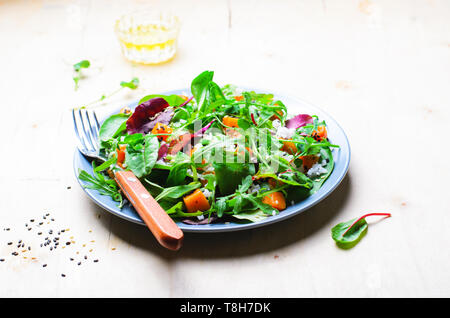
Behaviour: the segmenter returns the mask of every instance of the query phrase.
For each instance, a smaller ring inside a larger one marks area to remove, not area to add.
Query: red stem
[[[180,105],[176,107],[182,107],[188,104],[194,97],[193,95],[192,97],[191,97],[183,103]]]
[[[382,216],[391,217],[391,214],[389,213],[370,213],[365,215],[364,215],[359,218],[351,224],[351,226],[344,232],[342,236],[346,236],[344,235],[358,222],[362,219],[363,219],[369,216]]]
[[[251,117],[252,121],[253,122],[256,127],[257,125],[257,124],[254,117],[253,113],[251,113]]]

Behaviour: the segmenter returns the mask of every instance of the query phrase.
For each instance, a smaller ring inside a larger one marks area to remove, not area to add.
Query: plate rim
[[[344,137],[347,159],[344,163],[344,167],[341,171],[335,183],[324,193],[317,197],[314,201],[299,209],[295,210],[295,206],[301,204],[303,200],[287,208],[294,208],[294,210],[287,213],[283,213],[286,209],[275,216],[271,216],[261,221],[252,223],[215,223],[203,225],[191,225],[180,222],[176,222],[183,232],[202,233],[210,233],[229,232],[253,229],[283,221],[308,210],[327,198],[342,182],[348,172],[351,159],[351,150],[349,141],[345,132],[339,123],[331,116],[320,108],[305,100],[289,94],[278,91],[270,91],[271,94],[282,97],[282,96],[305,105],[318,111],[333,121]],[[87,160],[75,146],[73,162],[75,177],[82,189],[95,204],[114,215],[133,223],[145,226],[145,223],[140,219],[135,219],[130,216],[115,210],[100,200],[95,197],[101,195],[96,190],[86,189],[78,176],[78,173],[80,157],[84,157]],[[162,92],[158,94],[166,95],[190,91],[189,87]],[[236,86],[241,89],[263,92],[270,92],[259,87],[258,89],[245,86]],[[127,106],[135,107],[140,100],[136,100],[127,104]],[[343,145],[340,145],[339,151],[341,151]],[[114,114],[116,110],[109,114]],[[317,194],[321,190],[320,190],[313,195]]]

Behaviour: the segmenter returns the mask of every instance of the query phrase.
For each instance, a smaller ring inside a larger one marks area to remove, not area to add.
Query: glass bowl
[[[115,31],[125,58],[133,62],[144,64],[159,64],[170,60],[175,56],[177,49],[177,42],[180,25],[178,17],[167,13],[143,11],[127,14],[119,18],[115,24]]]

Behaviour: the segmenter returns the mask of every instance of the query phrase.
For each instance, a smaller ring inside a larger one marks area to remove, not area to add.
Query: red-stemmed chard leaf
[[[137,106],[134,112],[126,122],[127,130],[128,134],[143,133],[148,133],[150,129],[148,124],[155,119],[155,116],[159,114],[169,106],[166,100],[162,98],[153,98]]]
[[[338,247],[345,249],[353,248],[364,236],[367,232],[368,228],[368,224],[365,219],[370,216],[382,216],[389,217],[392,215],[389,213],[370,213],[359,217],[361,218],[351,220],[347,222],[343,222],[338,224],[331,229],[332,237],[335,241]]]
[[[286,121],[286,127],[292,129],[292,128],[297,129],[306,125],[309,124],[313,123],[313,119],[310,115],[304,114],[300,114]]]

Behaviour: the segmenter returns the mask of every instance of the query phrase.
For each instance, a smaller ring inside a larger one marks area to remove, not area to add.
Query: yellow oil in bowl
[[[149,64],[159,64],[167,61],[171,59],[175,56],[177,49],[177,42],[179,30],[179,21],[177,17],[172,15],[161,13],[138,12],[122,16],[115,24],[115,31],[121,47],[122,52],[127,59],[136,63]]]

